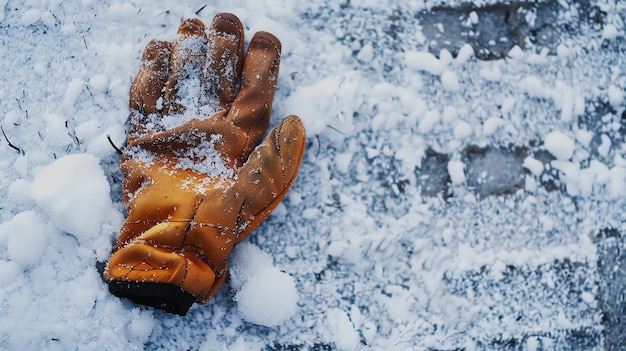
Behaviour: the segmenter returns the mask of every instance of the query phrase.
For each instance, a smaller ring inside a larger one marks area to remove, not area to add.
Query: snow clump
[[[566,135],[562,133],[557,131],[553,131],[546,136],[544,141],[546,149],[554,156],[559,160],[566,160],[570,159],[573,155],[575,148],[575,142]]]
[[[74,154],[64,156],[41,169],[36,175],[31,187],[31,197],[35,202],[49,217],[57,227],[75,236],[82,246],[95,248],[106,253],[107,241],[106,235],[102,235],[102,226],[118,220],[122,215],[114,208],[109,194],[110,187],[97,158],[89,154]]]
[[[271,256],[252,244],[242,241],[234,250],[232,256],[231,283],[236,292],[235,299],[239,313],[244,320],[252,323],[269,327],[278,326],[295,315],[297,311],[298,294],[294,279],[289,275],[273,265]]]

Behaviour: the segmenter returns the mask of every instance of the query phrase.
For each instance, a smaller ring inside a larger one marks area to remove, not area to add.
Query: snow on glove
[[[183,21],[173,42],[152,40],[146,47],[140,69],[130,88],[131,124],[121,166],[124,176],[124,199],[128,214],[104,274],[110,290],[115,295],[184,316],[193,302],[206,303],[225,279],[227,268],[226,260],[234,245],[260,224],[281,201],[294,181],[304,153],[305,137],[304,127],[297,116],[288,116],[275,127],[260,144],[269,124],[280,59],[281,43],[271,33],[261,32],[254,35],[245,54],[243,27],[238,18],[231,14],[217,14],[208,30],[198,18]]]

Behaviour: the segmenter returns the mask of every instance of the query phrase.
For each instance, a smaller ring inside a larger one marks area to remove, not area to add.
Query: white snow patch
[[[457,56],[455,60],[457,64],[463,64],[469,61],[475,54],[472,46],[468,44],[464,44],[459,50]]]
[[[574,152],[575,148],[575,142],[566,135],[561,132],[557,131],[553,131],[545,136],[544,141],[544,145],[546,149],[554,156],[559,160],[567,160],[571,158]]]
[[[608,135],[604,134],[600,135],[601,139],[601,143],[598,147],[597,150],[599,155],[603,157],[607,157],[609,154],[610,149],[612,145],[611,139],[610,139]]]
[[[31,183],[23,179],[17,179],[12,182],[9,186],[7,194],[8,195],[8,199],[15,203],[26,204],[32,201],[30,194],[30,189]]]
[[[454,128],[453,133],[454,137],[457,139],[464,139],[470,137],[473,133],[473,129],[471,125],[465,121],[462,121],[462,120],[457,122]]]
[[[243,242],[238,245],[233,252],[232,259],[231,275],[233,282],[233,287],[237,291],[234,298],[237,303],[237,309],[242,318],[249,322],[270,327],[278,326],[293,317],[297,313],[298,292],[293,278],[273,265],[271,256],[252,244]]]
[[[602,38],[608,40],[613,40],[623,35],[623,34],[615,25],[611,24],[608,24],[604,26],[602,33]]]
[[[507,56],[517,60],[523,60],[526,56],[526,55],[522,49],[517,45],[516,45],[508,52]]]
[[[360,338],[351,321],[347,313],[341,309],[333,308],[326,311],[326,324],[329,331],[330,341],[334,342],[337,347],[341,350],[356,350],[360,344]]]
[[[540,79],[536,76],[532,75],[527,75],[529,76],[524,77],[520,83],[520,87],[529,97],[534,98],[545,99],[551,97],[551,92]]]
[[[442,121],[446,123],[451,123],[457,119],[459,114],[459,113],[456,107],[452,106],[445,106],[442,115]]]
[[[63,104],[66,110],[71,113],[74,112],[74,106],[77,99],[84,90],[85,86],[85,81],[79,78],[75,78],[68,84],[63,101]]]
[[[612,107],[616,109],[620,107],[623,104],[624,100],[624,94],[620,88],[614,85],[610,85],[608,88],[607,92],[608,96],[608,100]]]
[[[418,125],[418,129],[421,133],[425,134],[431,131],[435,125],[440,120],[440,116],[439,111],[435,110],[431,110],[426,113],[420,121]]]
[[[36,22],[41,18],[42,12],[38,9],[34,9],[34,8],[28,10],[24,12],[22,16],[21,21],[24,26],[28,26],[35,23]]]
[[[523,163],[523,167],[527,169],[535,176],[540,176],[544,169],[544,166],[542,162],[530,156],[529,156],[524,159]]]
[[[457,92],[461,90],[457,74],[454,72],[449,70],[445,70],[441,75],[441,79],[442,85],[443,86],[445,90],[452,92]]]
[[[445,68],[445,65],[436,57],[432,53],[428,52],[418,51],[408,51],[405,55],[405,60],[408,67],[415,70],[420,71],[424,71],[429,73],[433,75],[441,75]]]
[[[502,118],[496,117],[491,117],[485,121],[483,125],[483,134],[484,136],[488,136],[494,134],[498,129],[498,128],[504,124],[504,120]]]
[[[31,189],[31,195],[33,199],[59,228],[73,235],[78,239],[82,246],[95,248],[94,244],[103,242],[102,225],[111,220],[112,216],[116,217],[116,212],[109,197],[110,187],[97,158],[88,154],[75,154],[62,157],[40,170],[33,181]]]
[[[0,244],[4,241],[7,246],[9,256],[12,261],[23,267],[31,265],[39,261],[48,243],[50,234],[55,229],[46,222],[34,211],[26,211],[18,214],[10,220],[4,223],[0,224]]]
[[[497,82],[501,80],[502,76],[502,72],[498,64],[494,62],[488,62],[483,65],[479,72],[480,77],[487,81],[493,82]]]
[[[460,184],[464,183],[466,179],[464,171],[464,163],[461,161],[452,161],[452,160],[448,162],[447,168],[450,175],[451,180],[453,184]]]
[[[374,50],[372,45],[370,44],[365,44],[361,49],[356,56],[357,60],[362,61],[360,62],[366,63],[371,62],[374,57]]]
[[[309,137],[324,133],[330,133],[344,135],[352,133],[354,128],[352,120],[352,112],[359,103],[363,100],[360,83],[360,78],[350,74],[344,77],[324,78],[309,86],[299,85],[285,101],[285,109],[299,116],[302,120]]]
[[[593,132],[586,130],[580,129],[576,131],[576,140],[581,146],[585,147],[589,147],[591,141],[592,141],[594,134]]]
[[[555,88],[552,95],[556,107],[561,110],[561,120],[566,121],[571,121],[573,116],[576,114],[576,108],[575,104],[576,100],[576,97],[572,88],[567,84],[559,80],[555,84]]]

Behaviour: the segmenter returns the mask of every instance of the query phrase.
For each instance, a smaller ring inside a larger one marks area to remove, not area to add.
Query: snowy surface
[[[619,0],[556,1],[441,0],[413,1],[190,1],[174,6],[168,1],[0,1],[0,124],[3,130],[0,189],[5,199],[0,209],[0,349],[29,350],[174,350],[622,350],[626,331],[624,288],[626,284],[626,98],[626,5]],[[272,215],[236,249],[230,260],[231,277],[206,306],[194,306],[186,317],[166,314],[111,296],[97,269],[105,262],[124,217],[118,155],[107,139],[122,148],[125,139],[129,85],[138,68],[140,55],[150,38],[172,39],[181,19],[196,16],[208,23],[216,12],[234,12],[243,22],[249,36],[260,29],[275,33],[284,45],[272,123],[289,114],[299,114],[307,127],[308,145],[298,181]]]

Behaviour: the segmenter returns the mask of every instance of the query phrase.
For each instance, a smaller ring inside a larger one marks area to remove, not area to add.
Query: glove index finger
[[[131,85],[129,101],[132,115],[131,122],[131,132],[139,132],[145,125],[149,114],[160,114],[162,106],[162,97],[164,87],[170,75],[170,69],[171,43],[166,41],[153,40],[148,43],[142,56],[140,68],[136,76]]]
[[[171,43],[166,41],[152,40],[147,45],[141,59],[141,66],[131,86],[130,93],[130,107],[144,114],[156,113],[158,109],[157,100],[161,97],[163,88],[170,74],[170,69]]]
[[[248,134],[248,144],[245,151],[250,152],[259,141],[265,133],[269,125],[274,94],[277,81],[281,54],[281,42],[273,35],[266,32],[257,32],[251,40],[245,59],[242,72],[241,86],[230,111],[227,117],[234,125]]]

